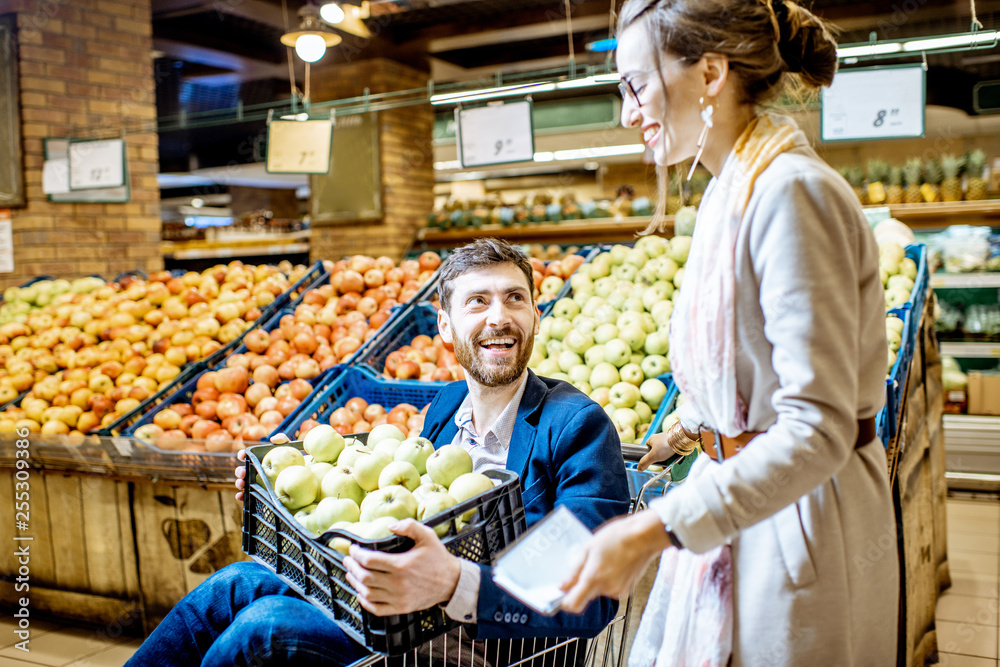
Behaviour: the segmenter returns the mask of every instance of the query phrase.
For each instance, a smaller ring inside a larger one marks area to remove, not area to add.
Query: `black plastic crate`
[[[272,484],[261,470],[261,460],[275,445],[259,445],[247,449],[247,472],[243,519],[243,551],[272,570],[303,597],[329,616],[355,641],[374,652],[390,655],[401,655],[458,626],[437,607],[409,614],[378,617],[363,609],[357,601],[355,592],[347,582],[343,555],[326,545],[335,537],[346,538],[369,549],[390,553],[404,552],[412,546],[412,540],[397,536],[376,540],[363,539],[341,530],[330,530],[317,538],[300,525],[286,508],[274,500]],[[518,475],[508,471],[486,471],[486,475],[500,482],[494,489],[457,505],[425,522],[429,527],[449,524],[449,532],[441,541],[451,553],[474,562],[487,563],[526,530],[526,523]],[[460,533],[456,532],[456,519],[473,508],[479,511]],[[353,436],[365,441],[368,434]],[[292,442],[293,446],[301,448],[301,442]]]

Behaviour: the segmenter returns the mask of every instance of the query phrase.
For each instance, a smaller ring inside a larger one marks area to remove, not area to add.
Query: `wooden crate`
[[[242,505],[235,500],[235,489],[232,485],[203,487],[175,483],[154,483],[134,482],[133,508],[135,520],[135,540],[146,632],[151,631],[183,596],[225,565],[249,558],[242,551]]]
[[[937,579],[937,565],[934,558],[934,525],[932,520],[934,499],[932,492],[929,445],[926,431],[922,425],[917,428],[906,428],[901,431],[901,442],[899,463],[893,494],[897,519],[901,582],[898,665],[909,667],[936,661],[937,645],[935,613],[938,592]],[[914,430],[917,434],[912,438],[907,434]]]
[[[128,483],[102,477],[31,470],[28,481],[30,498],[29,530],[17,533],[12,519],[0,523],[0,540],[9,547],[0,550],[0,603],[11,607],[23,593],[16,591],[14,578],[19,567],[11,545],[28,544],[30,551],[30,597],[32,610],[67,618],[105,624],[110,632],[139,634],[141,606],[133,536]],[[0,478],[0,505],[14,508],[15,480],[11,470],[4,470]],[[14,542],[15,535],[32,536],[32,541]]]

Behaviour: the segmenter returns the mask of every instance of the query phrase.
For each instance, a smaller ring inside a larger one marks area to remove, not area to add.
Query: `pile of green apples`
[[[682,281],[692,238],[687,235],[668,239],[646,235],[630,247],[617,244],[580,267],[570,278],[573,295],[557,300],[548,317],[542,319],[529,365],[538,374],[570,382],[602,406],[614,422],[622,442],[632,443],[643,440],[657,409],[667,393],[667,386],[656,378],[670,371],[668,331],[675,298]]]
[[[75,294],[86,294],[106,285],[105,280],[95,277],[87,277],[75,280],[71,282],[63,279],[51,280],[42,280],[25,287],[10,287],[3,291],[3,303],[0,307],[0,324],[14,321],[22,323],[26,321],[28,314],[52,303],[60,295],[71,292]]]
[[[904,321],[894,314],[887,314],[886,319],[886,334],[888,345],[888,353],[886,378],[888,379],[896,362],[899,350],[902,344]]]
[[[913,259],[906,257],[904,248],[895,242],[886,242],[879,245],[879,257],[880,277],[885,290],[885,301],[887,310],[906,304],[910,298],[917,272],[917,266]]]
[[[494,488],[493,481],[484,474],[473,472],[472,456],[459,446],[446,445],[435,450],[430,440],[420,437],[407,438],[394,424],[383,424],[372,429],[366,442],[353,438],[345,438],[329,425],[318,425],[307,433],[302,442],[302,451],[291,445],[278,446],[270,450],[262,461],[262,469],[272,484],[276,500],[289,510],[303,527],[318,536],[332,529],[342,529],[361,538],[380,539],[394,535],[387,527],[399,520],[410,518],[425,521],[450,508]],[[332,546],[345,554],[350,543],[342,538],[334,538]],[[439,536],[447,534],[449,526],[448,522],[434,528]],[[476,510],[462,514],[458,528],[468,521]]]

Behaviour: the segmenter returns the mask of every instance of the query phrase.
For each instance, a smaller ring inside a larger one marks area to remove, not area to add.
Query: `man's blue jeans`
[[[127,663],[126,667],[195,666],[210,667],[288,665],[305,666],[309,665],[340,666],[347,665],[367,655],[367,651],[348,637],[339,626],[312,604],[300,598],[272,572],[255,562],[242,562],[226,566],[188,594],[173,608]]]

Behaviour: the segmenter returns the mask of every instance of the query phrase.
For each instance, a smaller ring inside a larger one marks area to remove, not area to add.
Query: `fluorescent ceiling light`
[[[555,84],[549,83],[541,84],[525,84],[452,93],[440,94],[431,96],[430,101],[432,105],[455,104],[468,101],[486,100],[504,97],[524,95],[541,92],[550,92],[555,90]]]
[[[616,73],[615,74],[591,76],[583,78],[559,82],[555,84],[556,89],[566,89],[588,87],[616,83],[620,81],[620,75]]]
[[[902,50],[908,52],[931,50],[968,46],[984,46],[997,40],[998,32],[994,30],[988,31],[978,31],[966,34],[919,39],[902,43]]]
[[[896,53],[903,50],[903,45],[898,43],[883,43],[874,45],[853,46],[845,47],[836,49],[838,58],[860,57]]]
[[[631,145],[608,146],[556,151],[554,153],[554,160],[569,160],[584,159],[591,160],[595,158],[638,154],[642,154],[645,150],[644,144],[629,144]]]

